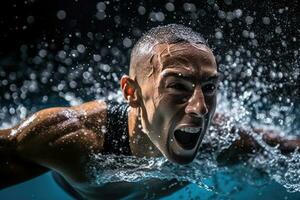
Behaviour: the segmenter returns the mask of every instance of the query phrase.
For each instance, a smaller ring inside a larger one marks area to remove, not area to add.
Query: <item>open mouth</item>
[[[174,136],[177,142],[182,148],[187,149],[193,149],[195,146],[201,134],[202,129],[199,127],[191,127],[187,128],[183,128],[176,130],[175,129]]]

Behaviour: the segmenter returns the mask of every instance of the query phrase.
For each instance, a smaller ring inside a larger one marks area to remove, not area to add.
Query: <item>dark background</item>
[[[130,50],[135,42],[145,30],[158,25],[173,23],[178,23],[186,25],[203,34],[214,51],[220,70],[224,76],[220,87],[221,91],[226,91],[226,98],[231,99],[238,98],[253,113],[253,119],[260,120],[256,113],[263,112],[269,113],[275,106],[284,107],[288,109],[279,109],[280,117],[268,115],[280,125],[282,119],[287,120],[296,131],[299,127],[300,80],[299,57],[299,4],[298,0],[284,1],[241,1],[237,0],[177,1],[120,1],[101,1],[67,0],[63,1],[29,0],[27,1],[8,1],[1,3],[0,36],[0,109],[0,120],[7,120],[9,116],[14,116],[20,112],[20,105],[25,106],[30,113],[42,108],[52,106],[69,105],[71,97],[85,101],[109,95],[109,91],[118,89],[118,78],[128,70]],[[246,91],[250,91],[250,97],[240,98]]]

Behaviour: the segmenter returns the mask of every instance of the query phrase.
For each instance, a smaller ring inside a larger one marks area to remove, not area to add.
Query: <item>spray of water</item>
[[[293,90],[300,75],[299,59],[299,51],[292,46],[298,47],[296,37],[287,37],[282,33],[289,28],[290,24],[283,24],[276,18],[288,17],[288,7],[279,9],[278,13],[266,16],[261,19],[256,18],[254,13],[243,9],[236,9],[229,11],[222,11],[215,1],[208,1],[207,8],[199,9],[192,3],[186,3],[182,5],[184,12],[188,14],[189,25],[194,25],[196,29],[199,24],[198,19],[202,22],[206,22],[208,16],[214,16],[214,20],[218,22],[211,39],[220,71],[224,76],[220,84],[217,111],[225,116],[227,120],[219,127],[211,127],[202,144],[212,144],[212,150],[202,150],[191,164],[182,166],[171,163],[164,158],[143,158],[108,155],[91,155],[91,162],[87,164],[86,172],[89,176],[91,184],[100,185],[105,183],[122,181],[137,182],[153,178],[169,180],[174,178],[191,182],[217,194],[223,193],[214,177],[219,172],[233,177],[240,185],[247,184],[258,186],[265,184],[271,178],[283,186],[290,192],[300,191],[300,154],[296,151],[289,155],[282,155],[277,147],[270,147],[262,140],[261,136],[252,131],[253,127],[277,130],[283,137],[299,135],[299,108],[297,100],[293,94],[299,94],[299,90]],[[114,41],[112,36],[96,32],[89,32],[85,33],[77,32],[67,34],[63,41],[63,47],[57,44],[52,39],[46,39],[36,45],[24,44],[20,46],[20,62],[15,64],[25,68],[23,73],[4,68],[6,60],[1,60],[0,73],[1,98],[0,115],[0,128],[9,128],[26,118],[30,114],[44,107],[67,105],[73,106],[89,100],[100,99],[122,101],[121,93],[117,88],[121,73],[128,71],[128,53],[134,42],[132,38],[141,36],[141,29],[132,25],[132,37],[123,35]],[[236,167],[219,166],[216,157],[238,139],[239,135],[230,131],[233,126],[242,127],[252,136],[263,149],[262,153],[258,153]],[[146,16],[152,22],[162,22],[168,17],[168,13],[175,13],[175,5],[169,1],[161,11],[155,11],[140,5],[137,9],[139,17]],[[234,37],[238,37],[247,46],[237,45],[233,39],[228,42],[235,47],[230,49],[226,48],[227,33],[225,24],[229,27],[238,27],[245,25],[244,31],[239,29]],[[95,16],[98,21],[105,21],[108,17],[110,4],[106,2],[97,3]],[[68,16],[65,10],[59,10],[56,17],[60,20],[65,20]],[[122,22],[121,17],[116,14],[113,18],[116,28]],[[259,31],[262,27],[271,30],[268,34],[262,35]],[[276,56],[280,57],[290,54],[289,60],[277,60]],[[274,60],[269,63],[265,62],[265,58],[274,56]],[[33,24],[34,18],[30,15],[26,20]],[[276,43],[274,51],[268,43]],[[232,1],[224,1],[229,6]],[[255,33],[255,23],[259,27]],[[204,29],[211,26],[203,24]],[[108,41],[107,45],[102,45],[104,41]],[[218,52],[218,48],[227,50]],[[180,18],[183,23],[187,19]]]

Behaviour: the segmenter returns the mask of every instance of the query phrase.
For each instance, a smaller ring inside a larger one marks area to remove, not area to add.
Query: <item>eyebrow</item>
[[[218,81],[220,79],[220,75],[221,74],[217,73],[216,74],[209,76],[206,78],[203,79],[206,81]]]
[[[162,76],[165,78],[168,77],[172,76],[178,78],[183,79],[190,82],[194,82],[198,79],[199,80],[197,77],[189,73],[183,72],[185,73],[179,72],[171,71],[169,72],[163,72]],[[214,74],[210,76],[205,77],[200,79],[200,83],[201,82],[218,81],[220,77],[220,75],[221,74],[218,73]]]

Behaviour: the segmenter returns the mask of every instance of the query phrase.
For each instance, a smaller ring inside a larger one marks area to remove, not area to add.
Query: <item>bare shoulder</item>
[[[54,130],[57,132],[70,132],[75,131],[79,129],[90,129],[94,131],[98,131],[106,122],[106,103],[102,101],[92,101],[77,106],[69,107],[56,107],[44,109],[33,114],[26,119],[18,125],[10,129],[10,136],[16,135],[19,141],[28,136],[29,132],[33,133],[44,132],[48,132]]]
[[[88,102],[71,108],[74,110],[80,119],[84,122],[85,122],[85,125],[89,127],[93,127],[96,125],[103,125],[105,122],[107,114],[107,106],[105,102],[100,100],[98,100],[94,101]]]
[[[81,179],[84,174],[84,168],[85,164],[88,160],[90,154],[100,152],[103,150],[104,138],[103,126],[106,125],[107,107],[105,102],[101,101],[92,101],[77,106],[69,107],[59,107],[44,109],[30,116],[18,125],[7,131],[9,132],[10,137],[14,138],[18,155],[27,160],[29,160],[41,165],[64,173],[65,175],[74,179]]]
[[[50,122],[54,123],[57,121],[69,119],[73,118],[77,118],[82,122],[87,122],[93,119],[97,119],[98,121],[93,123],[100,123],[104,121],[100,119],[102,119],[106,118],[106,107],[107,107],[105,102],[100,100],[96,100],[94,101],[87,102],[85,103],[77,106],[69,107],[57,107],[45,109],[38,112],[33,116],[40,118],[39,119],[41,120]]]

